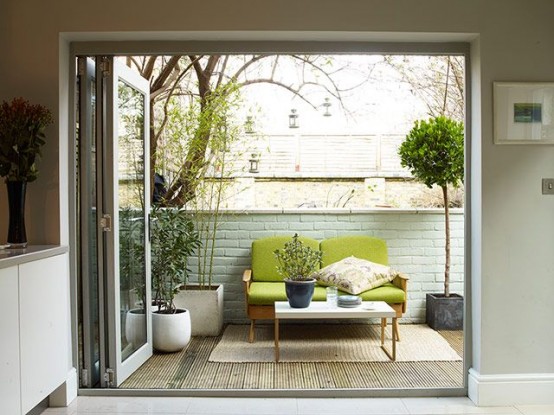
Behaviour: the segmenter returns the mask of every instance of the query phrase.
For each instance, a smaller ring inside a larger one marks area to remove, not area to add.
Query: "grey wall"
[[[154,3],[146,0],[79,2],[64,0],[56,2],[5,0],[0,5],[0,99],[22,96],[53,108],[61,122],[50,129],[39,181],[31,185],[28,211],[30,240],[34,243],[68,243],[67,166],[68,39],[175,39],[198,38],[297,39],[348,39],[417,40],[421,34],[434,34],[435,39],[461,38],[450,34],[470,33],[472,51],[471,200],[471,254],[473,314],[473,366],[480,374],[554,374],[554,355],[550,350],[554,341],[552,295],[554,291],[554,198],[540,196],[540,177],[554,177],[554,148],[550,146],[493,146],[493,120],[492,81],[552,81],[554,64],[554,3],[550,0],[450,0],[388,0],[311,0],[279,1],[248,0],[197,2],[170,0]],[[6,233],[6,212],[5,193],[3,188],[0,192],[0,236]],[[243,31],[239,34],[218,34],[211,31]],[[247,33],[252,30],[269,32]]]

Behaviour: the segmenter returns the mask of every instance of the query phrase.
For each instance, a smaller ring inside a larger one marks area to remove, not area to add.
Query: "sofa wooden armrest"
[[[243,279],[242,279],[244,287],[245,299],[247,308],[248,310],[248,298],[250,291],[250,287],[252,276],[252,271],[249,269],[245,269],[243,273]]]
[[[404,302],[402,304],[402,313],[405,313],[407,308],[407,285],[409,278],[408,276],[402,273],[398,273],[398,274],[394,279],[392,282],[395,286],[403,290],[406,294],[406,298]]]
[[[258,319],[274,319],[274,307],[252,305],[248,302],[250,291],[250,286],[252,282],[252,269],[245,269],[242,280],[243,282],[245,297],[245,303],[246,313],[251,320],[249,335],[249,342],[254,342],[254,335],[255,321]]]
[[[251,281],[252,274],[252,270],[246,268],[243,274],[243,280],[242,278],[243,283],[249,284]]]

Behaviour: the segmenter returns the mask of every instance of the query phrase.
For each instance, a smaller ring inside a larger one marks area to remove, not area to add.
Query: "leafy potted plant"
[[[222,330],[224,313],[224,284],[217,280],[215,262],[217,233],[221,225],[228,191],[233,185],[233,174],[242,166],[235,153],[241,138],[242,125],[236,118],[236,111],[240,106],[240,98],[236,85],[232,84],[216,88],[209,96],[202,100],[200,107],[193,106],[185,113],[182,108],[169,113],[168,130],[172,132],[165,145],[174,157],[169,158],[159,155],[163,162],[163,169],[168,179],[168,186],[164,202],[170,205],[185,206],[192,216],[201,242],[191,262],[191,277],[188,283],[181,286],[175,298],[175,305],[190,309],[193,335],[206,336],[218,336]],[[186,169],[182,169],[182,160],[198,159],[200,153],[202,162],[189,162]],[[233,147],[233,157],[229,151]]]
[[[417,121],[399,149],[402,166],[409,168],[414,177],[422,182],[430,188],[434,185],[438,185],[442,189],[445,213],[445,253],[444,292],[439,294],[426,294],[426,322],[434,329],[443,329],[458,330],[462,328],[463,322],[463,297],[457,294],[450,294],[450,233],[449,210],[448,185],[456,187],[463,182],[464,172],[464,131],[463,124],[443,116],[439,116],[427,120]]]
[[[190,314],[187,309],[179,308],[174,303],[175,296],[182,284],[186,283],[189,273],[189,258],[200,245],[197,233],[191,218],[184,209],[154,208],[151,214],[153,224],[151,238],[151,249],[152,259],[151,263],[152,279],[153,313],[152,317],[153,335],[153,345],[155,349],[166,352],[171,352],[180,350],[188,344],[191,336],[191,325]]]
[[[10,246],[17,248],[25,247],[27,243],[24,215],[26,188],[27,183],[37,180],[38,172],[36,162],[41,154],[41,148],[45,143],[44,129],[53,122],[52,114],[48,109],[40,105],[34,105],[21,98],[15,98],[10,102],[4,101],[0,107],[0,177],[4,177],[7,185],[9,216],[8,236],[7,241]]]
[[[296,308],[306,308],[310,305],[314,290],[316,280],[310,276],[318,269],[322,258],[322,253],[307,246],[300,240],[298,234],[295,234],[290,242],[285,243],[284,248],[279,250],[275,250],[274,254],[277,259],[279,264],[277,268],[280,275],[284,278],[287,297],[291,307]]]

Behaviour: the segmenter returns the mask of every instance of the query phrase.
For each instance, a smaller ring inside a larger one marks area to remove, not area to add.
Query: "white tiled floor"
[[[540,406],[477,407],[467,398],[312,398],[208,398],[186,397],[79,397],[67,408],[49,408],[43,414],[72,415],[86,414],[91,415],[151,414],[194,415],[328,415],[334,414],[343,415],[378,415],[401,414],[436,415],[486,414],[503,415],[554,415],[554,405]]]

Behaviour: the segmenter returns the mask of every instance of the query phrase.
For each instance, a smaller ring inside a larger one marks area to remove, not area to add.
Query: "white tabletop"
[[[310,319],[327,318],[331,319],[350,318],[389,318],[396,317],[396,312],[386,303],[382,301],[365,301],[360,305],[354,308],[333,307],[329,307],[325,301],[312,301],[308,308],[291,308],[287,301],[275,302],[275,318],[298,319]]]

